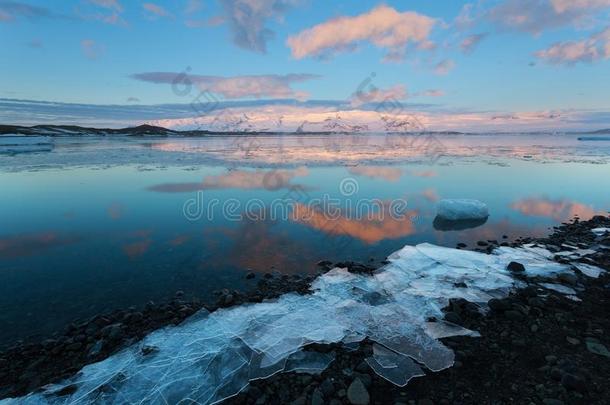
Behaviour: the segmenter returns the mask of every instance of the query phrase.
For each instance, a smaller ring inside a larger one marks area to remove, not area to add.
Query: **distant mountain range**
[[[37,125],[28,127],[24,126],[4,125],[0,125],[0,135],[16,134],[23,135],[68,136],[154,136],[167,137],[171,136],[190,137],[217,135],[225,135],[290,134],[298,133],[301,134],[325,134],[358,133],[363,131],[353,131],[342,128],[334,128],[328,131],[319,131],[309,132],[305,131],[289,132],[259,131],[232,131],[188,130],[173,130],[158,126],[149,125],[144,125],[117,129],[113,128],[95,128],[70,125]],[[603,135],[610,134],[610,128],[593,131],[569,132],[564,133],[578,135],[582,134],[593,135]],[[469,133],[453,131],[439,131],[437,132],[424,132],[442,135],[467,135],[476,133]],[[413,131],[390,131],[387,133],[403,133],[416,134],[419,132]],[[533,132],[530,134],[541,134],[545,132]]]

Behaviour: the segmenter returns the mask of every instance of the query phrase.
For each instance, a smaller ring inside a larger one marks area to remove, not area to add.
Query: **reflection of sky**
[[[427,241],[453,247],[459,241],[471,245],[478,240],[546,234],[549,227],[578,213],[582,219],[610,208],[610,181],[606,164],[539,162],[535,159],[466,159],[442,159],[436,164],[422,163],[341,165],[337,164],[286,167],[275,171],[267,167],[252,167],[249,163],[229,165],[134,165],[42,167],[28,164],[46,159],[42,155],[29,155],[26,167],[0,172],[3,194],[0,204],[0,306],[7,309],[0,317],[7,325],[0,340],[29,331],[52,330],[57,324],[111,308],[142,304],[172,295],[177,289],[203,296],[218,288],[243,286],[246,268],[262,273],[275,269],[292,274],[312,272],[318,260],[380,260],[403,245]],[[187,221],[182,214],[183,203],[196,192],[162,193],[152,191],[156,185],[197,184],[206,201],[236,199],[244,206],[249,199],[258,199],[265,204],[289,196],[301,203],[301,212],[309,201],[328,195],[344,203],[362,198],[386,201],[406,199],[409,221],[353,219],[346,210],[332,228],[318,218],[303,222],[294,217],[272,221],[227,221],[217,206],[213,220]],[[439,198],[476,198],[489,204],[491,216],[485,225],[464,231],[439,232],[433,229],[434,205]],[[346,176],[357,180],[358,190],[349,198],[340,194],[339,185]],[[299,195],[290,195],[291,185],[299,185]],[[275,180],[268,188],[263,178]],[[96,148],[112,149],[114,145],[100,145]],[[0,166],[8,167],[7,156]],[[32,315],[22,317],[24,310]]]

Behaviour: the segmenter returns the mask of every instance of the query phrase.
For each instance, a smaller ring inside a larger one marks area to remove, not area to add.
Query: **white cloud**
[[[610,26],[603,31],[596,33],[585,39],[577,41],[568,41],[556,43],[546,49],[541,50],[535,53],[535,56],[551,64],[563,64],[572,65],[579,62],[589,63],[610,58]]]
[[[407,46],[411,44],[424,49],[429,49],[433,45],[429,37],[432,29],[436,22],[433,18],[414,12],[399,12],[393,8],[385,5],[381,5],[364,14],[352,17],[339,17],[317,25],[288,38],[287,43],[291,49],[293,57],[300,59],[311,56],[316,57],[327,56],[339,52],[352,50],[362,43],[369,42],[376,46],[388,50],[388,59],[395,59],[395,55],[403,55]]]

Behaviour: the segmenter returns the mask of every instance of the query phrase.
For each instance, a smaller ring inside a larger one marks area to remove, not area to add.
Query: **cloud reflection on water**
[[[149,187],[148,190],[159,192],[172,193],[191,192],[212,189],[265,189],[272,190],[285,189],[296,185],[290,182],[296,177],[305,177],[309,174],[308,169],[304,167],[300,167],[293,170],[288,169],[276,170],[257,170],[253,171],[241,170],[232,170],[225,174],[213,176],[206,176],[201,182],[171,183],[160,184]]]
[[[25,234],[21,234],[3,237],[0,238],[0,258],[14,258],[35,255],[52,248],[66,245],[78,242],[80,239],[74,236],[62,235],[54,231]]]
[[[310,206],[300,203],[296,203],[293,207],[291,219],[296,222],[332,235],[346,235],[350,237],[358,239],[368,244],[372,244],[385,239],[392,239],[406,236],[414,234],[416,231],[413,220],[417,215],[419,211],[413,210],[405,212],[401,218],[395,218],[386,211],[388,207],[384,207],[384,212],[379,212],[371,213],[364,218],[350,218],[346,213],[336,218],[329,218],[327,214],[322,211]]]
[[[577,216],[581,219],[588,219],[597,214],[603,214],[603,212],[595,209],[591,206],[578,202],[565,199],[560,199],[554,200],[547,197],[530,197],[515,201],[511,204],[511,208],[519,212],[524,215],[531,216],[538,216],[547,217],[557,221],[565,221]]]

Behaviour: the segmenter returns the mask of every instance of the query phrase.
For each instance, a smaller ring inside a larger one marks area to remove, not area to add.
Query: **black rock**
[[[255,278],[255,273],[251,271],[246,274],[246,279],[251,279]]]
[[[114,323],[116,324],[109,325],[103,328],[101,332],[102,332],[102,335],[106,337],[110,340],[116,340],[120,338],[123,332],[122,331],[121,324],[119,323]]]
[[[507,266],[507,270],[508,270],[512,272],[524,272],[525,270],[525,268],[523,264],[513,261],[511,261]]]
[[[311,405],[323,405],[325,404],[323,395],[320,389],[316,388],[313,392],[311,400]]]
[[[460,316],[455,312],[447,312],[444,317],[446,321],[456,324],[460,325],[462,324],[462,320]]]
[[[355,378],[348,388],[347,393],[347,397],[350,404],[355,405],[368,405],[370,401],[370,397],[368,392],[365,386],[359,378]]]
[[[493,298],[495,299],[491,299],[488,303],[489,307],[494,311],[501,312],[505,311],[511,308],[510,302],[504,299],[499,299]]]
[[[562,376],[561,383],[566,389],[576,391],[583,392],[587,391],[587,386],[585,380],[580,377],[576,376],[572,374],[567,373]]]
[[[509,311],[505,311],[505,315],[509,320],[514,321],[521,321],[524,319],[524,315],[520,312],[515,310],[507,310]]]
[[[330,379],[325,379],[319,387],[322,392],[326,398],[330,398],[335,391],[334,385]]]

